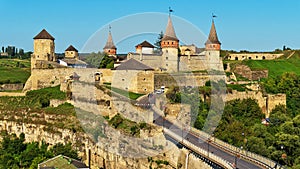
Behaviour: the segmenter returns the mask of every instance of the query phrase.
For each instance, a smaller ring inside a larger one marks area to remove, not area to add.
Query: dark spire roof
[[[132,58],[128,60],[122,63],[122,64],[115,68],[117,70],[152,70],[154,69],[150,67]]]
[[[74,47],[71,45],[64,51],[73,51],[78,52],[78,50]]]
[[[212,21],[212,25],[210,31],[208,39],[205,44],[221,44],[219,40],[218,39],[218,38],[215,26],[214,21]]]
[[[179,41],[177,37],[176,36],[176,35],[172,22],[170,15],[168,18],[167,28],[166,26],[166,31],[163,38],[161,39],[164,40],[172,40]]]
[[[44,28],[40,33],[33,38],[34,39],[48,39],[55,40],[55,38],[50,35]]]
[[[152,44],[145,40],[146,41],[144,41],[141,43],[137,45],[136,46],[136,47],[139,46],[151,48],[155,48],[154,47]]]
[[[103,49],[116,49],[116,46],[114,44],[111,33],[109,30],[108,38],[106,44]]]

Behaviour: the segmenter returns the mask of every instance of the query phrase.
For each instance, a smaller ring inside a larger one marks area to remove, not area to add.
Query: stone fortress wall
[[[269,117],[271,111],[278,105],[282,105],[286,106],[286,95],[284,94],[271,94],[263,95],[263,93],[259,91],[246,91],[244,92],[232,91],[232,93],[227,93],[226,96],[226,102],[237,99],[241,99],[241,100],[249,98],[257,100],[259,106],[262,110],[262,112],[267,116],[265,117]]]
[[[242,76],[250,80],[258,80],[263,78],[267,78],[268,76],[268,71],[267,69],[263,70],[251,70],[249,66],[243,65],[237,65],[233,70],[233,72]]]
[[[252,60],[273,60],[278,58],[282,56],[283,56],[283,54],[279,54],[265,53],[230,53],[228,57],[229,60],[247,60],[245,59]]]

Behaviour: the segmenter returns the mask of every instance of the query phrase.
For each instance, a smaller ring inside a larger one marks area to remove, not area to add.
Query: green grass
[[[9,83],[25,83],[29,77],[31,73],[30,70],[30,62],[29,60],[11,59],[0,59],[0,84]]]
[[[66,115],[75,116],[75,112],[76,113],[73,105],[69,103],[66,103],[62,104],[56,107],[49,107],[45,108],[45,112],[48,114],[59,114]]]
[[[300,68],[299,70],[300,64],[300,52],[298,49],[288,60],[287,57],[294,51],[284,51],[284,56],[280,57],[279,59],[271,60],[246,60],[240,61],[233,60],[235,61],[224,60],[224,63],[230,63],[230,66],[232,70],[236,65],[243,64],[247,65],[248,66],[253,70],[266,70],[266,68],[269,72],[269,77],[276,77],[281,75],[284,73],[289,72],[293,72],[297,74],[298,75],[300,75]]]
[[[50,99],[58,99],[62,100],[66,99],[66,93],[60,91],[60,86],[56,86],[27,92],[26,96],[18,97],[12,97],[6,96],[0,97],[0,119],[7,119],[12,121],[29,123],[47,125],[50,132],[57,132],[51,129],[56,127],[65,129],[69,129],[73,131],[82,131],[80,123],[76,117],[76,112],[74,106],[68,103],[61,104],[57,107],[49,107]],[[51,118],[45,119],[45,114],[50,115]]]
[[[252,70],[259,70],[268,69],[269,71],[269,77],[276,77],[286,72],[293,72],[297,74],[298,75],[300,75],[300,51],[296,51],[294,55],[291,58],[287,59],[266,60],[258,60],[260,61],[250,60],[244,61],[245,64],[249,66]]]
[[[108,121],[110,125],[111,125],[115,128],[119,130],[123,133],[127,135],[129,135],[139,137],[140,131],[140,130],[145,128],[150,130],[151,126],[144,122],[138,123],[135,122],[125,118],[119,114],[118,114],[113,117],[113,118]]]
[[[143,94],[142,94],[126,91],[118,88],[112,87],[109,85],[105,85],[105,87],[113,91],[114,92],[126,97],[132,100],[135,100],[141,96],[145,95]]]

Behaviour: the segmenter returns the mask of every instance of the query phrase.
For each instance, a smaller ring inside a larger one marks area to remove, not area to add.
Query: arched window
[[[238,60],[238,57],[235,57],[235,60]]]
[[[264,56],[261,58],[264,60],[267,58]]]

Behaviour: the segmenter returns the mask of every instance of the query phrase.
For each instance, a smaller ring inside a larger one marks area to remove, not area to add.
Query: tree
[[[93,53],[88,56],[87,56],[85,61],[90,65],[93,67],[98,68],[113,68],[114,66],[114,60],[113,58],[108,56],[108,55],[104,53],[99,52],[97,53]]]
[[[161,42],[164,35],[162,30],[160,34],[158,34],[158,37],[155,43],[154,44],[159,52],[161,49]]]
[[[48,145],[43,140],[41,143],[37,142],[25,143],[25,136],[22,132],[19,137],[14,134],[1,133],[3,139],[0,145],[0,168],[31,168],[29,169],[37,168],[37,165],[42,162],[57,155],[62,154],[72,158],[78,159],[77,151],[72,149],[71,143],[64,145],[60,143],[55,145],[48,151]]]
[[[65,145],[61,144],[63,143],[59,143],[55,145],[49,150],[55,155],[53,156],[62,155],[67,156],[71,158],[78,159],[78,155],[76,151],[72,149],[72,147],[71,143],[69,143]]]

